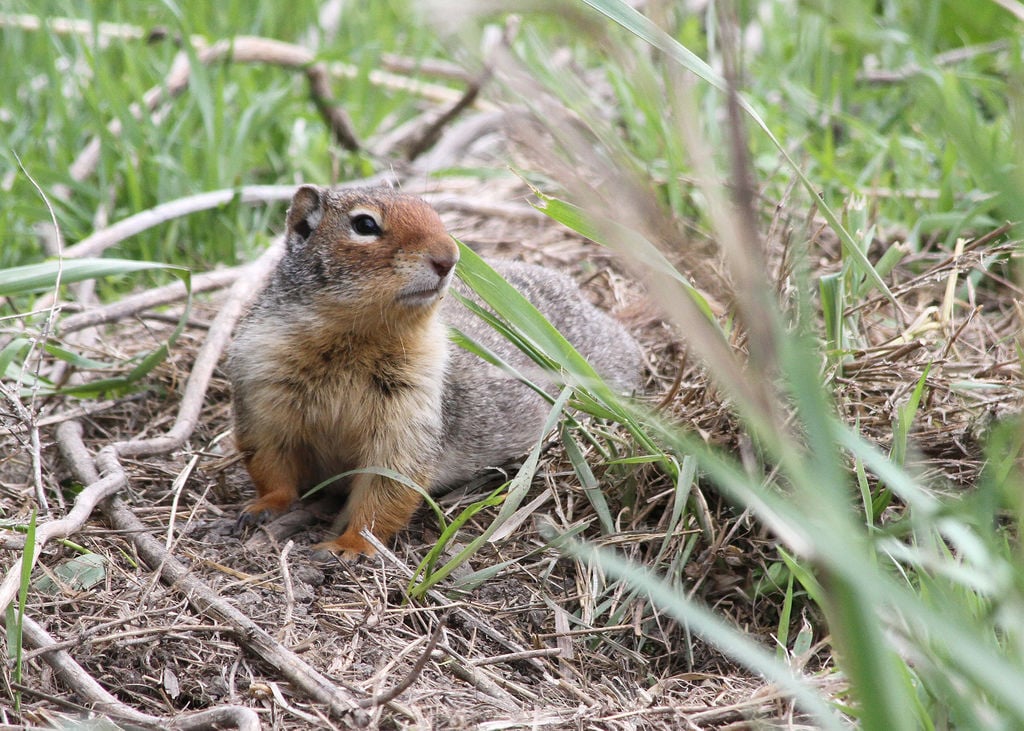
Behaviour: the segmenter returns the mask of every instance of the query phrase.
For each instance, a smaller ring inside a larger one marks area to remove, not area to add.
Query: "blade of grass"
[[[726,81],[705,62],[682,45],[634,8],[621,0],[581,0],[587,5],[638,37],[720,91],[727,91]],[[803,186],[811,196],[818,200],[819,209],[829,225],[840,238],[844,254],[852,258],[858,268],[889,301],[898,309],[898,304],[888,288],[856,242],[824,199],[820,196],[817,188],[802,170],[748,99],[740,95],[738,99],[740,106],[765,134],[797,176]]]
[[[23,622],[27,601],[27,594],[31,581],[31,573],[36,545],[35,536],[37,512],[33,509],[25,533],[25,547],[22,555],[21,570],[17,606],[9,605],[7,609],[7,642],[8,652],[13,665],[13,678],[15,683],[19,684],[23,683]],[[21,693],[17,690],[14,694],[14,711],[20,712]]]
[[[677,620],[687,625],[734,660],[771,681],[791,695],[801,709],[812,715],[821,728],[838,730],[844,728],[837,713],[813,690],[795,674],[791,668],[742,632],[658,577],[648,569],[627,561],[611,551],[567,539],[561,545],[562,550],[569,555],[588,564],[596,564],[604,573],[624,580],[644,592],[652,601]],[[546,540],[553,540],[561,535],[550,523],[541,531]]]
[[[141,271],[154,270],[164,270],[181,275],[187,273],[187,269],[177,266],[123,259],[105,259],[65,259],[60,263],[53,261],[4,269],[0,271],[0,297],[4,297],[50,290],[54,287],[58,280],[65,284],[103,277],[123,275]]]
[[[615,526],[606,500],[599,484],[581,450],[568,428],[563,424],[559,434],[569,460],[579,480],[585,495],[594,509],[605,535],[612,535],[615,531]]]
[[[555,402],[549,414],[538,440],[514,478],[508,485],[508,489],[498,514],[488,527],[446,564],[429,575],[425,573],[427,566],[425,561],[421,563],[410,582],[408,589],[409,597],[415,600],[419,598],[463,564],[478,551],[516,510],[528,492],[537,469],[541,452],[546,440],[546,435],[555,428],[571,393],[571,389],[565,387]],[[466,510],[475,510],[474,505]]]
[[[890,454],[891,461],[898,466],[903,466],[906,460],[909,440],[909,433],[918,410],[925,388],[932,363],[928,363],[918,380],[907,402],[899,407],[897,411],[897,417],[893,432],[893,445]]]

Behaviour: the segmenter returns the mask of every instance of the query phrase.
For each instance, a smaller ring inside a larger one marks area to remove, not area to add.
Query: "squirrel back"
[[[347,526],[341,536],[321,546],[350,556],[373,551],[359,532],[366,527],[383,541],[405,526],[420,501],[419,493],[402,483],[406,480],[437,492],[524,454],[538,437],[550,407],[538,394],[497,368],[448,342],[449,323],[519,367],[529,368],[529,359],[453,298],[444,296],[452,282],[459,251],[434,210],[420,199],[385,188],[332,190],[302,185],[287,212],[286,250],[273,276],[239,326],[228,354],[227,371],[233,387],[236,443],[256,487],[257,498],[245,508],[249,517],[282,511],[308,489],[345,471],[360,470],[340,483],[348,498],[339,522]],[[619,323],[583,299],[574,282],[564,275],[542,267],[513,262],[489,262],[537,306],[611,384],[625,391],[638,389],[643,357],[638,345]]]
[[[551,406],[544,399],[513,376],[462,348],[452,347],[445,385],[445,447],[436,484],[441,488],[459,485],[488,467],[498,467],[510,459],[524,454],[536,443]],[[640,389],[644,358],[639,345],[618,321],[583,298],[577,283],[565,274],[545,267],[510,260],[486,259],[487,263],[529,300],[571,342],[607,382],[619,392],[630,393]],[[446,323],[480,343],[552,393],[549,375],[541,372],[531,359],[458,301],[449,297],[442,304],[441,317]],[[478,299],[461,280],[454,283],[454,290],[479,303]]]

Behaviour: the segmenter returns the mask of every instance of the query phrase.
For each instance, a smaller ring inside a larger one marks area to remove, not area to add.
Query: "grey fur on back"
[[[511,455],[525,454],[538,439],[550,407],[544,399],[510,375],[457,346],[452,345],[445,384],[443,452],[436,483],[441,488],[461,483],[489,467],[501,467]],[[527,297],[613,387],[625,393],[640,389],[644,359],[639,345],[618,321],[585,300],[576,283],[566,275],[546,268],[514,261],[487,260],[495,270]],[[540,385],[551,387],[550,379],[525,355],[450,295],[441,306],[443,320],[499,355]],[[458,280],[454,289],[467,297],[478,299]]]

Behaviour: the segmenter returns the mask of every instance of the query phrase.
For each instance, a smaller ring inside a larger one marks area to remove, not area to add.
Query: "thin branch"
[[[98,504],[115,493],[126,485],[126,479],[122,471],[92,482],[79,494],[71,511],[63,518],[42,523],[36,527],[34,546],[26,545],[25,550],[31,552],[31,566],[35,566],[43,548],[52,540],[66,537],[78,531],[90,517]],[[7,608],[16,598],[20,584],[22,567],[20,561],[15,561],[0,584],[0,615],[3,615]]]
[[[237,706],[226,706],[168,718],[163,718],[143,713],[122,702],[106,690],[53,639],[42,626],[26,615],[22,620],[22,632],[27,643],[40,650],[43,658],[65,685],[86,702],[92,706],[91,710],[113,718],[148,728],[159,729],[178,729],[190,731],[230,725],[243,731],[258,731],[261,727],[259,717],[253,709]],[[0,612],[0,622],[4,615]]]
[[[225,205],[238,198],[242,203],[265,203],[290,200],[297,186],[289,185],[255,185],[206,192],[166,202],[127,217],[109,227],[96,232],[65,250],[65,256],[77,258],[97,256],[108,248],[144,231],[169,221],[191,214]]]
[[[65,316],[60,323],[60,333],[64,335],[86,328],[114,322],[154,308],[182,300],[187,296],[185,283],[176,279],[173,283],[127,296],[110,304]],[[191,280],[191,290],[193,294],[216,290],[231,285],[241,277],[245,277],[253,265],[249,263],[240,266],[216,270],[193,276]]]
[[[485,637],[514,653],[525,653],[526,649],[513,641],[507,634],[484,622],[478,617],[460,607],[456,607],[453,611],[460,617],[460,621]],[[390,563],[402,574],[410,579],[414,578],[413,570],[368,530],[364,529],[360,532],[361,537],[368,541],[379,554]],[[525,657],[524,662],[542,674],[548,674],[548,670],[538,658]],[[426,594],[432,599],[442,605],[447,604],[448,600],[441,592],[435,589],[429,589]]]
[[[461,114],[475,103],[483,86],[492,77],[489,68],[473,80],[460,98],[448,109],[443,112],[426,126],[406,144],[405,158],[410,161],[414,160],[435,144],[440,138],[444,129]]]
[[[238,642],[280,671],[284,676],[314,701],[324,704],[335,718],[348,718],[358,707],[358,700],[322,675],[295,653],[281,645],[255,622],[234,607],[194,574],[192,570],[166,551],[164,545],[150,534],[149,530],[116,494],[102,505],[103,513],[114,528],[130,535],[139,557],[160,576],[164,583],[180,592],[200,614],[226,626],[235,636]],[[109,477],[124,479],[124,471],[112,446],[101,449],[93,462],[81,438],[82,428],[78,422],[67,422],[58,429],[57,438],[62,454],[76,476],[84,482],[93,482],[101,471]]]
[[[361,147],[355,133],[351,119],[345,110],[336,101],[331,90],[329,71],[327,65],[322,63],[311,64],[306,69],[306,74],[310,87],[311,97],[317,109],[326,120],[336,141],[345,149],[351,151],[358,151]]]
[[[438,643],[441,635],[446,625],[446,620],[443,615],[432,633],[423,652],[420,657],[403,680],[398,683],[390,689],[371,699],[362,699],[359,704],[361,708],[370,708],[387,704],[396,698],[413,684],[420,675],[425,667]]]

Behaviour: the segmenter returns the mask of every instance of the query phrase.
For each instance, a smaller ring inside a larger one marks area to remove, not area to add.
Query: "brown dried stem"
[[[114,528],[130,535],[140,558],[155,571],[166,584],[181,592],[197,612],[231,629],[239,643],[269,663],[312,699],[325,705],[334,717],[345,718],[358,708],[358,701],[343,689],[336,686],[296,654],[283,646],[251,619],[236,609],[166,550],[165,546],[151,535],[146,527],[116,495],[102,505],[103,513]],[[104,480],[96,480],[102,470],[109,479],[126,480],[124,471],[112,446],[104,447],[93,461],[81,439],[81,424],[72,421],[61,425],[58,430],[57,439],[63,455],[79,479],[95,484]],[[137,453],[146,453],[154,440],[143,440],[149,443]]]
[[[122,702],[100,685],[67,651],[58,648],[58,644],[39,624],[26,615],[22,620],[22,630],[24,638],[28,644],[41,650],[42,657],[66,686],[71,689],[85,702],[92,706],[92,710],[107,716],[136,725],[156,729],[179,729],[183,731],[207,729],[229,725],[244,731],[258,731],[261,727],[258,714],[251,709],[238,706],[224,706],[170,718],[163,718],[143,713]]]

